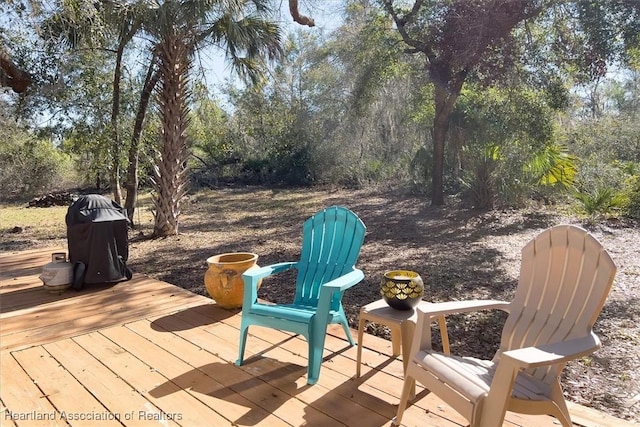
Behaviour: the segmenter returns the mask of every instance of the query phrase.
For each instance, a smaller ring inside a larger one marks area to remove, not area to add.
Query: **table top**
[[[380,299],[362,307],[360,313],[368,318],[376,317],[399,321],[399,322],[408,320],[415,322],[417,319],[417,313],[415,309],[407,310],[398,310],[391,307],[382,299]],[[421,307],[431,304],[428,301],[421,301],[418,306]]]

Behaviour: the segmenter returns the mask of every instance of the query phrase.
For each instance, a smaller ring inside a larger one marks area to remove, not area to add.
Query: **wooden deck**
[[[348,346],[339,328],[331,328],[319,382],[314,387],[306,384],[306,342],[299,337],[269,329],[253,327],[248,341],[246,365],[235,367],[240,313],[221,309],[209,298],[193,294],[173,285],[137,275],[130,281],[111,286],[92,286],[81,292],[70,290],[60,295],[50,294],[42,287],[38,276],[42,267],[55,249],[0,254],[0,426],[70,425],[75,426],[176,426],[388,426],[395,413],[402,384],[402,362],[386,355],[391,354],[390,342],[367,334],[364,340],[362,377],[354,380],[356,349]],[[418,388],[418,398],[403,416],[404,425],[447,427],[466,425],[465,420],[430,393]],[[583,426],[619,427],[631,424],[584,407],[571,405],[574,422]],[[509,413],[504,426],[557,427],[553,417],[527,416]]]

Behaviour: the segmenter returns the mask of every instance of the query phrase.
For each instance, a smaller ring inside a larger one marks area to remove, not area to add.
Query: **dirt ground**
[[[256,188],[229,188],[197,193],[183,203],[179,236],[152,240],[145,237],[152,231],[152,219],[148,208],[139,209],[137,219],[141,226],[131,234],[129,264],[134,272],[148,275],[206,295],[203,279],[207,267],[206,259],[215,254],[240,251],[258,253],[260,265],[296,260],[299,255],[302,222],[320,208],[336,204],[347,206],[359,215],[368,228],[358,265],[365,273],[364,282],[346,292],[343,302],[352,327],[356,328],[359,307],[379,298],[380,279],[385,271],[397,268],[416,270],[427,286],[425,299],[432,301],[457,300],[475,298],[511,299],[517,282],[521,248],[538,233],[550,226],[561,223],[573,223],[587,228],[609,251],[618,268],[614,286],[596,325],[596,332],[602,340],[603,347],[593,355],[570,363],[564,373],[562,381],[566,397],[571,401],[598,409],[623,419],[640,422],[640,229],[637,225],[614,221],[584,222],[556,207],[537,206],[519,210],[494,211],[483,213],[462,208],[453,201],[442,207],[430,207],[424,195],[413,195],[396,191],[366,190],[355,191],[320,189],[279,190]],[[450,317],[448,321],[452,353],[491,358],[497,347],[504,314],[487,312],[475,315]],[[260,296],[275,302],[287,301],[293,293],[292,276],[265,281],[260,290]],[[24,236],[0,234],[0,249],[13,250],[53,243],[29,240],[27,229]],[[370,325],[368,332],[384,336],[389,333],[386,329]],[[2,224],[0,229],[11,228],[10,224]]]

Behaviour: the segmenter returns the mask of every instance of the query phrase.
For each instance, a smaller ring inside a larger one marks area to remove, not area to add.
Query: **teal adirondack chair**
[[[356,214],[344,207],[332,206],[317,213],[304,222],[302,248],[300,260],[296,262],[285,262],[250,270],[243,274],[244,289],[239,348],[239,357],[235,365],[242,366],[249,325],[255,325],[293,332],[304,336],[308,342],[308,384],[315,384],[318,380],[323,354],[327,325],[334,323],[342,325],[350,345],[354,344],[341,301],[344,291],[360,282],[364,277],[363,272],[355,267],[364,238],[366,227]],[[296,292],[292,304],[268,304],[259,302],[257,298],[257,288],[261,279],[293,268],[297,269]]]

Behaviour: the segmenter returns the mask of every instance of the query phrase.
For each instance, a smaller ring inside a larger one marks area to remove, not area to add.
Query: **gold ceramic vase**
[[[391,308],[402,310],[410,310],[416,307],[420,302],[424,294],[424,285],[422,279],[419,274],[413,271],[405,270],[393,270],[385,273],[382,279],[380,292],[383,298]]]
[[[204,281],[208,294],[213,298],[220,307],[227,309],[236,309],[242,307],[244,288],[244,283],[242,277],[243,273],[252,268],[258,268],[257,263],[258,255],[253,253],[244,253],[238,252],[217,255],[207,258],[208,268],[205,274]]]

